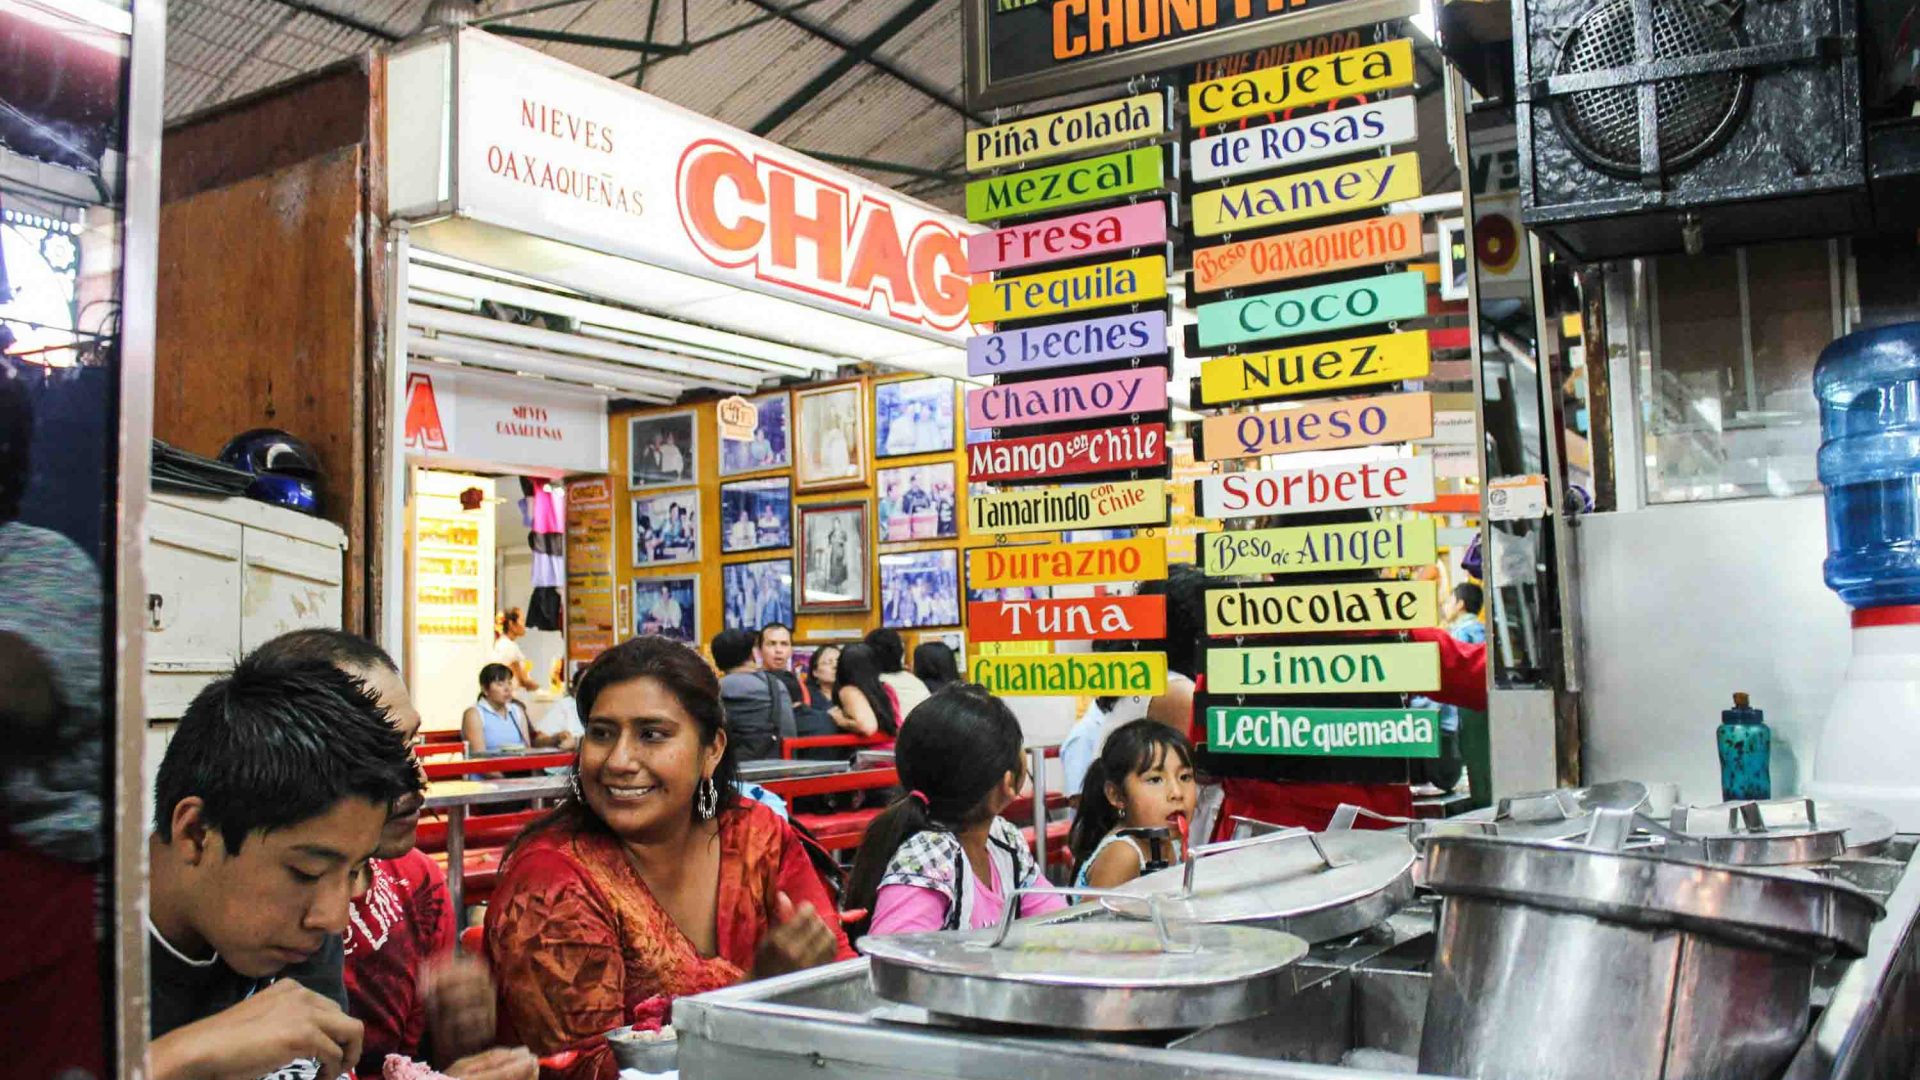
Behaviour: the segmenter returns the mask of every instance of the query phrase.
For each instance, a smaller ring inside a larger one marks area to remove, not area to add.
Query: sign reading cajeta
[[[1425,439],[1433,430],[1432,394],[1421,392],[1365,398],[1324,401],[1209,417],[1204,421],[1199,445],[1203,461],[1231,460],[1312,450],[1327,450]]]
[[[1399,97],[1249,129],[1232,131],[1193,142],[1188,150],[1193,179],[1201,182],[1278,169],[1408,141],[1416,138],[1416,103],[1412,97]]]
[[[1294,647],[1210,648],[1206,653],[1208,692],[1262,694],[1316,692],[1328,693],[1429,692],[1440,689],[1439,647],[1429,642],[1383,644],[1348,644]]]
[[[1306,61],[1196,84],[1189,87],[1190,122],[1196,126],[1209,126],[1412,85],[1415,71],[1412,42],[1404,38]]]
[[[1361,630],[1392,630],[1435,626],[1438,621],[1438,589],[1436,581],[1392,582],[1377,580],[1316,585],[1215,589],[1206,594],[1207,632],[1213,637]]]
[[[969,521],[972,531],[993,534],[1154,525],[1165,523],[1168,511],[1165,480],[1154,479],[1070,487],[1055,487],[971,496]]]
[[[1197,488],[1202,516],[1226,519],[1300,513],[1305,511],[1411,505],[1433,501],[1435,488],[1432,460],[1428,456],[1290,470],[1244,472],[1202,477]]]
[[[1424,378],[1430,370],[1431,352],[1427,330],[1365,337],[1214,358],[1200,363],[1200,403],[1215,405]]]
[[[1311,709],[1210,707],[1206,711],[1207,750],[1219,753],[1264,754],[1309,756],[1396,757],[1429,758],[1439,757],[1439,712],[1431,709]]]
[[[1163,133],[1166,126],[1166,102],[1162,94],[1149,93],[1054,112],[968,132],[966,136],[966,169],[975,172],[1118,144]]]
[[[969,553],[967,587],[973,590],[1047,585],[1162,580],[1168,576],[1165,537],[1139,537],[1125,540],[1059,545],[1052,544],[976,549]]]
[[[1418,155],[1410,152],[1382,158],[1372,158],[1194,194],[1191,232],[1202,236],[1269,227],[1290,222],[1354,212],[1420,196]]]
[[[1165,205],[1158,201],[1148,201],[1030,222],[967,237],[969,270],[975,274],[1080,258],[1119,250],[1164,245],[1167,237]]]
[[[1159,190],[1165,184],[1165,152],[1154,146],[972,181],[966,185],[965,196],[968,220],[978,222],[1014,217]]]
[[[1402,520],[1210,533],[1199,536],[1200,567],[1206,575],[1220,577],[1383,569],[1432,564],[1436,557],[1436,527],[1433,519],[1425,516]]]
[[[975,283],[970,287],[969,310],[972,321],[979,324],[1088,310],[1161,299],[1166,296],[1166,259],[1159,255],[1024,276]]]
[[[1195,250],[1193,254],[1193,283],[1196,293],[1282,281],[1307,276],[1412,259],[1423,253],[1422,220],[1416,212],[1375,217]]]
[[[1083,365],[1168,352],[1166,312],[1150,311],[1065,323],[1057,323],[978,335],[967,341],[968,373],[977,377],[1043,369]]]
[[[1130,596],[1071,599],[993,602],[973,602],[968,605],[968,633],[975,642],[1038,639],[1047,640],[1153,640],[1165,637],[1165,596]]]
[[[968,479],[974,483],[1032,479],[1155,467],[1166,464],[1168,448],[1163,423],[1136,425],[1117,425],[1089,431],[1077,431],[976,443],[967,446]]]
[[[1004,426],[1017,426],[1167,410],[1167,370],[1155,366],[1105,371],[1089,375],[999,385],[966,391],[967,426],[977,431]]]
[[[1419,271],[1411,271],[1205,304],[1197,310],[1199,342],[1204,348],[1323,332],[1420,316],[1426,313],[1426,280]]]
[[[969,678],[993,694],[1003,696],[1154,696],[1166,691],[1166,658],[1165,653],[1139,652],[1059,655],[976,657],[969,666]]]

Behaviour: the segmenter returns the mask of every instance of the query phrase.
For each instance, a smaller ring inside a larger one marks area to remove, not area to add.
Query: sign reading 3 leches
[[[1049,263],[1129,249],[1164,245],[1167,239],[1166,208],[1160,201],[1148,201],[1016,225],[989,232],[972,234],[967,238],[969,270],[975,274]]]
[[[1196,235],[1207,236],[1353,212],[1416,198],[1421,194],[1418,154],[1409,152],[1382,158],[1364,159],[1316,170],[1295,173],[1193,194],[1191,231]]]
[[[1163,478],[1068,487],[1051,487],[970,496],[970,525],[973,531],[994,534],[1155,525],[1165,523],[1168,511],[1166,482]]]
[[[1149,311],[1070,322],[1028,327],[975,336],[967,342],[969,375],[984,376],[1092,364],[1163,353],[1168,350],[1166,312]]]
[[[1428,437],[1433,431],[1432,394],[1423,392],[1309,403],[1208,417],[1203,423],[1199,447],[1204,461],[1228,460],[1313,450],[1329,450],[1409,441]]]
[[[1200,403],[1216,405],[1425,378],[1429,371],[1432,357],[1427,330],[1372,336],[1219,357],[1200,363]]]
[[[1217,589],[1206,593],[1207,634],[1217,637],[1361,630],[1394,630],[1435,626],[1438,621],[1438,587],[1436,581],[1394,581],[1374,580],[1331,584]]]
[[[965,197],[968,221],[981,222],[1017,217],[1161,190],[1166,181],[1166,155],[1161,147],[1151,146],[1071,162],[976,180],[966,184]]]
[[[1439,711],[1431,709],[1314,709],[1211,707],[1205,713],[1207,750],[1220,753],[1263,754],[1330,757],[1400,757],[1435,758],[1439,756]]]
[[[1426,280],[1422,272],[1410,271],[1204,304],[1197,311],[1199,345],[1210,348],[1252,341],[1304,335],[1421,316],[1426,313]]]
[[[1288,647],[1210,648],[1206,653],[1207,687],[1210,693],[1425,693],[1440,689],[1440,667],[1438,645],[1428,642],[1380,644],[1345,643],[1336,645]]]
[[[1356,106],[1242,130],[1235,130],[1193,142],[1188,151],[1192,179],[1202,182],[1279,169],[1410,141],[1417,137],[1416,100],[1408,96]]]
[[[1431,458],[1418,457],[1290,470],[1243,472],[1201,478],[1198,491],[1202,516],[1226,519],[1290,514],[1310,511],[1412,505],[1434,500],[1435,480]]]
[[[1411,40],[1399,39],[1331,55],[1194,84],[1189,87],[1189,121],[1196,127],[1209,126],[1412,85],[1416,71]]]
[[[1199,559],[1204,575],[1222,577],[1385,569],[1432,564],[1437,556],[1436,526],[1432,518],[1422,516],[1400,520],[1210,533],[1200,536]]]
[[[1423,253],[1422,218],[1416,212],[1369,218],[1200,249],[1193,251],[1193,285],[1195,292],[1209,292],[1234,287],[1256,285],[1416,258]]]
[[[1068,313],[1162,299],[1166,296],[1167,259],[1163,256],[1149,256],[1024,276],[974,282],[969,289],[969,316],[977,324]]]
[[[1039,639],[1052,640],[1157,640],[1165,637],[1165,596],[1127,596],[1050,600],[975,602],[968,604],[968,633],[975,642]]]
[[[1164,423],[1107,427],[1094,430],[1059,433],[970,444],[967,448],[968,479],[973,482],[997,482],[1158,467],[1166,464],[1168,448]]]
[[[1068,420],[1167,410],[1167,370],[1159,366],[1102,371],[1095,374],[999,385],[969,390],[966,395],[967,427],[974,431],[998,427],[1040,424]]]
[[[1154,652],[1055,655],[975,657],[969,666],[969,678],[993,694],[1003,696],[1154,696],[1166,691],[1166,654]]]
[[[1066,584],[1161,580],[1168,576],[1165,537],[1138,537],[1130,539],[1089,543],[975,549],[968,554],[968,588],[976,590]]]

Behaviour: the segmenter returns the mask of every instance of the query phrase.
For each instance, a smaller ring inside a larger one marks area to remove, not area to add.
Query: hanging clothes
[[[519,502],[522,514],[530,529],[528,541],[533,554],[532,593],[526,606],[526,626],[530,629],[563,631],[565,614],[560,588],[565,574],[564,551],[564,509],[560,504],[564,496],[552,490],[543,482],[522,478],[521,483],[525,497]]]

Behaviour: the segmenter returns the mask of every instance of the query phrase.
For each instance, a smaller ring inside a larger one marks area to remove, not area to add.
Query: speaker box
[[[1516,106],[1523,223],[1576,257],[1589,260],[1859,231],[1872,225],[1861,110],[1860,51],[1853,0],[1522,0],[1514,5]]]

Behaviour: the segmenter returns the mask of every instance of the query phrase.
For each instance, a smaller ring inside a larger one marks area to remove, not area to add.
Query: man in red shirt
[[[364,1049],[356,1071],[363,1077],[380,1077],[386,1055],[397,1054],[433,1064],[457,1080],[535,1080],[539,1066],[526,1049],[494,1048],[496,997],[490,974],[480,960],[456,954],[455,914],[450,904],[444,870],[415,846],[423,797],[411,794],[394,802],[374,859],[369,862],[366,889],[352,901],[344,937],[346,986],[350,1015],[365,1024]],[[252,659],[265,665],[329,663],[365,683],[410,744],[422,723],[393,661],[373,643],[338,630],[308,629],[285,634],[259,647]]]

